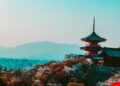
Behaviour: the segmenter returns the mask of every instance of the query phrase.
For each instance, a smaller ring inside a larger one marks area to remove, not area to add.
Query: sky
[[[81,38],[85,37],[90,34],[92,33],[93,17],[97,18],[96,19],[96,33],[100,35],[100,36],[105,38],[108,40],[104,43],[102,43],[102,46],[107,47],[120,47],[120,0],[0,0],[0,46],[4,46],[11,47],[31,42],[48,41],[60,43],[74,44],[78,44],[83,47],[86,43],[81,41]]]

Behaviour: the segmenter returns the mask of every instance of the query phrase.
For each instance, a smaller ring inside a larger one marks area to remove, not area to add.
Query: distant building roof
[[[103,47],[103,52],[101,53],[111,57],[119,57],[120,59],[120,48],[109,48],[105,47],[104,49]]]

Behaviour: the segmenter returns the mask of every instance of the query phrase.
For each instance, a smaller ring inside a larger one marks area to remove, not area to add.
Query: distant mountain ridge
[[[80,54],[84,52],[80,51],[79,47],[80,47],[79,45],[69,44],[64,44],[49,42],[34,42],[32,43],[28,43],[23,45],[17,46],[13,48],[5,47],[0,46],[0,55],[1,57],[14,58],[18,58],[33,59],[41,59],[46,60],[44,59],[51,60],[56,60],[63,59],[66,54],[74,53],[76,54]]]

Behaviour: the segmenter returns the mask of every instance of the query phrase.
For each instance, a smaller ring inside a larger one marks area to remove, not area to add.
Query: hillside
[[[12,58],[19,58],[34,59],[40,59],[44,60],[42,59],[46,60],[44,59],[51,60],[62,60],[66,54],[74,53],[76,54],[80,54],[84,52],[80,51],[79,47],[81,46],[77,45],[67,44],[63,44],[48,42],[35,42],[33,43],[28,43],[23,45],[17,46],[13,48],[7,47],[0,47],[0,55],[1,57]]]

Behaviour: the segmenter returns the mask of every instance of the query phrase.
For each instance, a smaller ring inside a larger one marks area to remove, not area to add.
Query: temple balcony
[[[98,44],[94,45],[96,44],[88,44],[85,46],[89,47],[93,47],[91,46],[96,47],[102,47]]]

